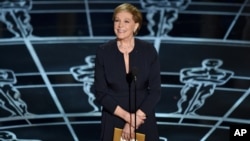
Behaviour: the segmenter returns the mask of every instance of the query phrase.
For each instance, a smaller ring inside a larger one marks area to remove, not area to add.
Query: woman
[[[95,91],[96,100],[102,105],[101,134],[101,141],[112,141],[115,127],[122,129],[122,139],[127,140],[134,139],[137,131],[146,135],[146,141],[158,141],[159,139],[155,115],[155,108],[160,98],[161,93],[160,68],[158,55],[155,48],[151,44],[134,37],[138,32],[142,23],[142,15],[136,7],[128,3],[124,3],[116,7],[113,15],[115,39],[108,42],[102,45],[97,49],[95,67]]]

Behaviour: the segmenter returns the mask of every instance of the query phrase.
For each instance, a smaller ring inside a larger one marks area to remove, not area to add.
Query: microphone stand
[[[132,95],[131,97],[131,85],[133,81],[134,83],[134,99],[135,97],[134,102],[134,107],[135,105],[134,109],[135,113],[133,114],[135,114],[135,118],[134,122],[135,128],[134,132],[135,136],[135,141],[137,141],[136,132],[136,122],[137,124],[136,120],[137,116],[136,118],[136,99],[137,101],[136,92],[136,79],[137,81],[136,72],[137,74],[136,70],[132,70],[127,76],[127,80],[129,84],[129,110],[131,114],[132,112],[131,103],[132,105],[131,99]],[[131,133],[131,127],[130,130],[130,137],[131,135],[132,131]],[[130,115],[130,120],[132,120],[132,118]]]
[[[132,105],[131,99],[132,95],[131,97],[131,84],[133,80],[133,77],[131,72],[129,72],[126,77],[127,81],[129,85],[129,113],[132,113],[131,103]],[[130,127],[130,138],[132,133],[132,132]],[[130,121],[132,121],[132,117],[130,114]]]
[[[137,141],[136,132],[136,117],[137,119],[136,114],[136,107],[137,109],[136,103],[137,99],[136,92],[136,82],[137,78],[135,74],[133,74],[134,86],[135,86],[134,91],[134,96],[135,100],[134,98],[135,113],[135,119],[134,123],[135,121],[134,125],[135,123],[135,128],[134,132],[135,136],[135,141]]]

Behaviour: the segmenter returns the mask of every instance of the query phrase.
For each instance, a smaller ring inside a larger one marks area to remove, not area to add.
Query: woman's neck
[[[134,38],[130,38],[130,39],[123,40],[119,40],[118,38],[117,42],[117,46],[120,48],[125,49],[129,49],[134,47]]]

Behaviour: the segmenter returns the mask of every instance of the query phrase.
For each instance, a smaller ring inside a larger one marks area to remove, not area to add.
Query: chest
[[[131,52],[127,57],[125,56],[121,53],[111,54],[106,57],[104,61],[105,63],[106,68],[105,69],[105,75],[108,82],[108,83],[112,84],[113,83],[125,83],[127,82],[126,77],[127,72],[132,71],[130,70],[136,69],[136,76],[139,82],[143,82],[147,81],[149,72],[150,70],[150,62],[147,57],[144,53],[135,52]],[[129,70],[125,70],[128,69],[129,67]]]

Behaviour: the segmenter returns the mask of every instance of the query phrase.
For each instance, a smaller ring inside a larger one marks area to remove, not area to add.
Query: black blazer
[[[155,141],[159,140],[157,128],[156,124],[155,113],[154,109],[160,98],[161,94],[160,64],[157,51],[152,44],[136,38],[135,41],[135,45],[134,49],[130,52],[129,56],[129,60],[130,68],[136,70],[136,80],[131,83],[128,83],[124,60],[123,55],[118,49],[116,40],[112,40],[102,45],[98,48],[96,53],[95,72],[95,85],[94,83],[96,100],[103,106],[102,117],[102,132],[101,139],[105,141],[111,141],[113,136],[113,128],[116,127],[123,128],[125,122],[121,119],[113,115],[115,109],[117,105],[119,105],[128,111],[134,112],[138,109],[140,109],[147,114],[147,118],[145,122],[138,130],[138,132],[146,133],[146,141]]]

